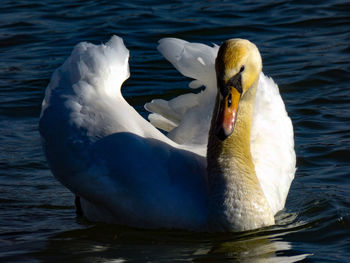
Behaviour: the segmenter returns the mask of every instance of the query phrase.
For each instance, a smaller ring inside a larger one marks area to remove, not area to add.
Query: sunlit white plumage
[[[168,101],[156,100],[146,105],[146,109],[153,112],[150,116],[151,123],[142,118],[122,97],[120,87],[123,81],[129,77],[128,59],[129,54],[120,37],[113,36],[107,44],[97,46],[87,43],[77,45],[68,59],[60,68],[56,70],[46,91],[40,122],[40,129],[47,158],[51,169],[60,182],[81,198],[84,213],[91,220],[123,224],[140,227],[153,228],[161,227],[208,230],[208,190],[205,159],[209,128],[216,95],[216,79],[214,66],[218,47],[191,43],[177,39],[164,39],[160,41],[159,50],[183,75],[196,79],[189,85],[194,88],[204,85],[206,89],[198,94],[189,93]],[[274,214],[283,207],[295,170],[295,159],[292,124],[286,112],[276,84],[261,72],[254,107],[251,138],[251,151],[257,175],[267,200]],[[169,131],[168,138],[153,126]],[[247,229],[243,226],[232,230],[242,230]]]

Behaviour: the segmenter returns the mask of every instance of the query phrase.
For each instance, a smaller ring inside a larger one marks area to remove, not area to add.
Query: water
[[[350,87],[350,2],[344,1],[176,1],[160,4],[156,1],[132,1],[122,4],[117,1],[19,1],[2,0],[0,9],[0,199],[0,262],[120,262],[129,261],[148,262],[293,262],[350,262],[350,183],[348,179],[350,168]],[[75,216],[73,195],[55,180],[49,170],[42,152],[37,126],[44,91],[54,70],[67,58],[75,44],[82,41],[97,43],[106,42],[113,33],[124,38],[126,46],[131,50],[130,64],[132,77],[126,82],[123,91],[126,98],[143,116],[147,115],[142,105],[152,98],[170,98],[189,91],[186,87],[188,81],[173,69],[156,50],[157,39],[170,36],[208,44],[221,42],[232,37],[247,38],[256,43],[262,54],[265,74],[272,76],[279,85],[281,93],[294,125],[298,169],[287,202],[285,211],[277,216],[277,225],[266,229],[244,233],[206,234],[167,230],[149,231],[89,222]]]

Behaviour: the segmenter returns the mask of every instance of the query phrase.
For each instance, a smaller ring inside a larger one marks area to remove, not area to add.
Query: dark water
[[[350,2],[344,1],[176,1],[160,4],[156,1],[125,1],[124,5],[116,1],[50,1],[2,0],[0,7],[0,234],[0,262],[123,262],[127,261],[148,262],[292,262],[350,262],[350,52]],[[171,36],[199,42],[220,44],[223,40],[233,37],[247,38],[256,43],[262,53],[265,74],[272,76],[278,84],[294,125],[298,169],[287,202],[285,211],[278,216],[277,225],[263,230],[243,233],[214,235],[177,231],[148,231],[88,222],[76,217],[71,193],[58,183],[49,171],[42,152],[37,127],[44,91],[54,70],[66,59],[75,44],[81,41],[97,43],[106,42],[113,33],[122,36],[131,52],[131,77],[124,86],[123,93],[131,104],[145,117],[143,104],[153,98],[170,98],[187,91],[187,80],[174,70],[156,51],[157,39]],[[304,259],[299,255],[311,254]]]

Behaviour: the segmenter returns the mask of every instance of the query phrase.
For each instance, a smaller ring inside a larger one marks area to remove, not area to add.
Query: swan
[[[158,49],[183,75],[194,79],[190,84],[191,88],[205,87],[201,92],[184,94],[169,101],[158,99],[144,105],[150,113],[148,121],[126,102],[121,93],[121,85],[129,76],[129,52],[120,37],[113,36],[106,44],[96,45],[85,42],[76,45],[68,59],[55,71],[45,92],[39,124],[43,147],[50,169],[56,178],[80,199],[81,210],[88,220],[119,224],[142,228],[162,228],[185,229],[197,231],[243,231],[275,224],[274,215],[283,208],[295,171],[295,160],[293,128],[276,84],[262,73],[262,60],[257,47],[248,40],[238,39],[227,40],[220,46],[209,46],[173,38],[160,39]]]

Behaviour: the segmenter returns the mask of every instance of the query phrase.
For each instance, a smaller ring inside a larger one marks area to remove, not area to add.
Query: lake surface
[[[116,1],[52,1],[1,0],[0,22],[0,262],[246,262],[350,262],[350,25],[350,1],[174,1],[160,4],[156,1],[127,1],[123,4]],[[108,41],[113,33],[121,36],[130,51],[131,78],[124,84],[123,95],[146,118],[144,104],[154,98],[168,99],[191,90],[187,89],[188,79],[180,75],[156,50],[158,39],[169,36],[207,44],[218,43],[233,37],[248,38],[258,46],[262,55],[265,74],[271,76],[278,84],[295,129],[295,145],[298,169],[288,197],[285,210],[277,214],[277,225],[262,230],[239,233],[213,234],[161,230],[157,231],[141,230],[119,226],[92,223],[76,216],[73,195],[55,180],[48,167],[42,151],[38,128],[38,123],[44,91],[54,70],[63,63],[78,42],[87,41],[99,44]]]

